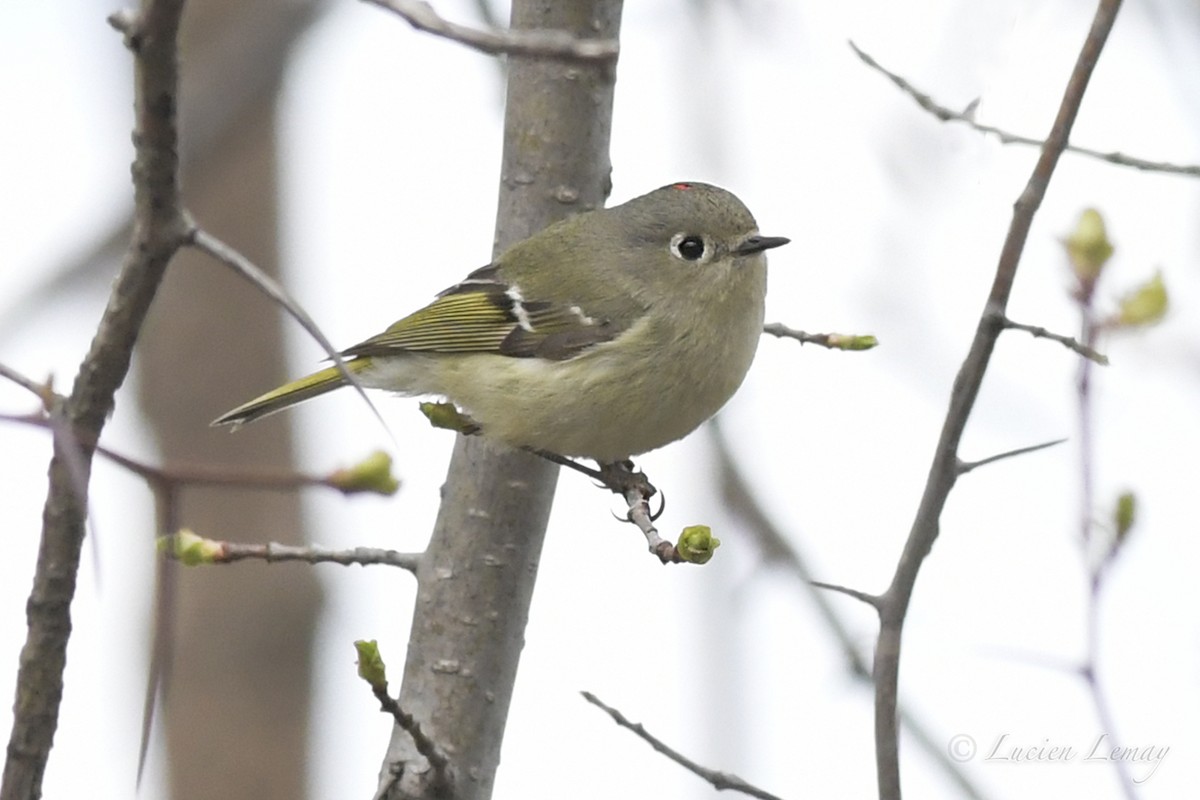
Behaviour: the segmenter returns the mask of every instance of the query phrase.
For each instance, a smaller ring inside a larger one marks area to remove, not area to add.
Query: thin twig
[[[315,545],[297,546],[271,542],[264,544],[250,544],[225,541],[205,540],[212,549],[212,563],[232,563],[245,560],[258,560],[270,563],[296,561],[312,564],[331,563],[347,566],[354,565],[378,565],[396,567],[415,574],[422,554],[380,548],[360,547],[345,549],[333,549]],[[169,546],[163,549],[169,557],[178,558],[178,552]]]
[[[903,627],[918,573],[938,534],[941,513],[959,474],[958,448],[1003,325],[998,321],[1005,313],[1021,257],[1035,215],[1045,195],[1051,177],[1064,150],[1088,84],[1120,8],[1122,0],[1101,0],[1067,85],[1053,126],[1024,190],[1014,204],[1012,219],[1001,251],[991,289],[967,355],[954,382],[950,402],[920,503],[891,583],[880,604],[880,630],[876,645],[875,675],[875,735],[879,793],[881,800],[898,800],[901,796],[897,711],[898,683]]]
[[[417,751],[427,759],[430,765],[442,779],[443,783],[448,783],[450,774],[450,759],[444,750],[426,734],[422,727],[413,716],[400,707],[399,702],[388,694],[386,683],[381,686],[372,686],[373,693],[381,705],[381,709],[391,715],[399,728],[407,732],[412,738]]]
[[[1002,460],[1038,451],[1064,443],[1068,440],[1061,438],[996,454],[980,460],[972,462],[958,461],[958,475],[964,475],[978,468]]]
[[[792,328],[781,323],[766,323],[763,329],[764,333],[780,338],[788,338],[798,341],[802,344],[814,344],[828,349],[845,350],[865,350],[874,348],[878,343],[874,336],[827,333],[813,334]]]
[[[881,600],[879,596],[866,592],[837,584],[828,583],[820,581],[810,581],[811,585],[816,588],[830,591],[848,596],[872,607],[878,610]]]
[[[415,29],[462,44],[479,52],[494,55],[527,56],[576,61],[615,61],[619,53],[619,42],[609,39],[583,39],[575,37],[564,31],[552,30],[481,30],[450,22],[439,16],[429,3],[418,0],[363,0],[368,3],[393,12],[405,20]]]
[[[942,121],[962,123],[981,133],[995,135],[1002,144],[1014,144],[1043,147],[1045,142],[1036,138],[1017,135],[996,127],[979,123],[973,119],[973,104],[965,111],[955,111],[936,102],[927,94],[920,91],[904,78],[882,66],[872,57],[850,40],[849,46],[864,63],[882,74],[909,96],[923,109]],[[1167,162],[1151,161],[1114,151],[1104,152],[1068,144],[1065,149],[1070,152],[1104,161],[1115,165],[1133,168],[1144,171],[1200,177],[1200,165],[1181,165]]]
[[[713,770],[698,764],[675,750],[647,731],[642,724],[630,722],[619,710],[609,706],[587,691],[581,691],[584,699],[607,713],[618,725],[627,729],[646,742],[657,752],[678,764],[710,784],[717,790],[730,790],[763,800],[781,800],[778,796],[761,789],[730,773]]]
[[[1087,359],[1103,366],[1109,365],[1109,360],[1107,356],[1098,352],[1091,346],[1080,342],[1074,338],[1052,332],[1043,327],[1018,323],[1006,317],[1001,319],[1001,323],[1005,329],[1018,330],[1028,333],[1036,338],[1043,338],[1057,342]]]
[[[1087,617],[1087,652],[1085,662],[1079,673],[1086,685],[1103,734],[1114,739],[1116,735],[1115,721],[1097,674],[1097,665],[1100,647],[1099,637],[1099,604],[1102,579],[1098,572],[1093,578],[1088,600]],[[1121,758],[1110,759],[1114,764],[1121,787],[1126,800],[1137,800],[1137,789],[1127,761]]]
[[[143,704],[136,785],[140,787],[146,768],[158,699],[167,695],[174,662],[176,639],[174,635],[178,602],[178,574],[166,553],[156,552],[155,562],[152,639]],[[165,484],[157,485],[150,482],[156,505],[156,518],[165,530],[178,530],[180,526],[179,486]]]
[[[267,491],[291,491],[302,488],[320,486],[332,488],[346,494],[368,491],[387,493],[360,484],[348,485],[335,479],[337,472],[322,476],[300,473],[289,470],[201,464],[168,464],[157,466],[128,456],[103,445],[87,442],[97,455],[141,478],[154,487],[214,486],[256,489]],[[45,414],[15,415],[0,413],[0,420],[55,430],[54,420]]]
[[[345,360],[308,313],[281,285],[242,254],[199,227],[193,227],[190,232],[189,243],[198,250],[226,265],[266,295],[299,323],[310,336],[317,341],[337,367],[348,384],[353,387],[370,409],[372,413],[397,446],[398,444],[380,413],[353,372],[347,368]]]
[[[1100,643],[1099,619],[1101,594],[1108,567],[1116,554],[1121,540],[1115,539],[1103,557],[1093,563],[1095,531],[1095,463],[1092,383],[1093,363],[1089,360],[1081,360],[1078,366],[1076,386],[1080,468],[1080,497],[1079,522],[1080,544],[1090,572],[1086,617],[1086,649],[1084,661],[1078,672],[1087,687],[1102,733],[1107,736],[1116,736],[1115,722],[1098,678]],[[1098,270],[1092,273],[1076,273],[1078,282],[1073,293],[1080,315],[1081,338],[1085,347],[1092,348],[1098,339],[1104,323],[1097,319],[1094,301],[1099,280],[1103,273]],[[1123,759],[1112,759],[1123,793],[1127,800],[1136,800],[1137,791],[1128,763]]]

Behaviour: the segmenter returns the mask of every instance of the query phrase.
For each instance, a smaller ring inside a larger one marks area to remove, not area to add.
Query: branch
[[[1064,443],[1068,440],[1063,438],[1002,452],[974,462],[959,461],[957,470],[959,475],[967,474],[977,468],[1006,459],[1034,452]]]
[[[1116,729],[1115,720],[1097,674],[1097,664],[1099,656],[1099,610],[1102,579],[1097,573],[1093,578],[1087,606],[1087,651],[1084,664],[1078,672],[1087,687],[1102,733],[1116,740]],[[1125,800],[1136,800],[1137,796],[1136,783],[1133,778],[1127,761],[1119,758],[1112,759]]]
[[[1036,338],[1043,338],[1057,342],[1080,355],[1102,366],[1106,366],[1110,363],[1108,357],[1098,352],[1091,347],[1080,342],[1074,338],[1052,332],[1043,327],[1018,323],[1006,317],[1001,317],[1000,322],[1005,329],[1016,330],[1026,332]]]
[[[1103,735],[1116,737],[1115,722],[1098,677],[1098,665],[1100,649],[1100,596],[1109,567],[1119,552],[1135,520],[1135,496],[1130,493],[1119,497],[1113,520],[1115,524],[1111,540],[1099,560],[1088,564],[1090,575],[1086,617],[1086,652],[1083,665],[1077,672],[1085,683]],[[1076,393],[1078,416],[1080,475],[1080,540],[1085,558],[1091,559],[1095,553],[1095,462],[1092,381],[1093,363],[1087,360],[1078,362]],[[1101,223],[1100,236],[1092,238],[1109,245],[1078,259],[1068,244],[1068,256],[1078,283],[1073,294],[1079,309],[1082,338],[1086,347],[1094,345],[1104,324],[1097,319],[1094,302],[1104,263],[1112,253]],[[1136,800],[1136,786],[1126,761],[1113,759],[1122,791],[1128,800]]]
[[[397,446],[394,436],[359,380],[346,366],[345,360],[308,313],[281,285],[242,254],[199,227],[193,226],[189,233],[189,243],[198,250],[231,268],[236,274],[248,281],[297,321],[308,334],[319,343],[337,367],[348,384],[353,387]]]
[[[232,563],[245,560],[260,560],[268,563],[298,561],[310,564],[331,563],[347,566],[354,565],[379,565],[397,567],[415,574],[421,559],[421,553],[408,553],[379,548],[359,547],[337,550],[314,545],[295,546],[272,542],[264,544],[248,544],[202,538],[186,530],[159,539],[159,550],[168,557],[189,565]]]
[[[320,486],[334,489],[347,495],[368,492],[388,496],[395,494],[401,484],[391,473],[392,458],[384,451],[375,451],[354,465],[337,469],[325,475],[310,475],[287,470],[208,465],[189,465],[183,464],[155,466],[89,441],[88,445],[99,455],[146,481],[155,490],[174,490],[187,486],[215,486],[256,489],[270,491],[291,491],[302,488]],[[41,414],[17,416],[0,413],[0,420],[56,430],[54,417]]]
[[[626,520],[640,529],[646,538],[649,550],[665,564],[683,561],[675,546],[660,535],[654,525],[658,515],[651,512],[649,500],[658,492],[643,473],[634,471],[632,462],[622,462],[616,464],[602,465],[600,470],[594,475],[606,488],[623,497],[628,506]]]
[[[810,581],[811,585],[816,588],[830,591],[848,596],[874,608],[878,611],[882,599],[877,595],[837,584],[828,583],[820,581]]]
[[[446,773],[450,763],[447,755],[424,731],[416,719],[401,708],[398,701],[385,691],[375,690],[374,694],[381,705],[381,709],[391,715],[399,728],[405,731],[411,736],[418,751],[427,759],[434,770],[441,774]]]
[[[769,323],[764,326],[764,333],[780,338],[790,338],[798,341],[802,344],[815,344],[829,349],[850,350],[864,350],[871,349],[878,345],[878,340],[873,335],[839,334],[834,333],[812,334],[791,328],[781,323]]]
[[[619,52],[619,42],[615,39],[583,39],[559,30],[480,30],[450,22],[439,16],[430,4],[421,0],[363,0],[368,3],[393,12],[410,24],[414,29],[453,41],[485,54],[539,57],[572,61],[616,62]]]
[[[451,761],[446,750],[427,733],[414,716],[403,709],[398,701],[389,694],[386,667],[375,640],[357,640],[355,646],[358,656],[358,674],[371,686],[373,694],[380,703],[381,709],[392,716],[398,728],[408,734],[418,752],[425,758],[435,775],[434,795],[438,797],[454,797],[454,777],[451,771]],[[382,796],[382,791],[375,796]]]
[[[661,537],[654,524],[665,508],[665,500],[657,513],[651,511],[649,500],[658,492],[643,472],[637,471],[632,461],[617,462],[600,465],[598,469],[592,469],[572,459],[547,451],[528,449],[528,451],[556,464],[569,468],[597,481],[603,486],[624,499],[629,507],[624,520],[640,528],[647,541],[648,549],[664,563],[708,563],[720,541],[711,535],[711,530],[705,526],[690,526],[684,529],[677,545]]]
[[[974,102],[964,111],[955,111],[939,104],[928,95],[917,89],[905,79],[882,66],[872,57],[850,40],[849,45],[855,53],[865,64],[881,73],[916,102],[923,109],[942,121],[962,123],[981,133],[995,135],[1002,144],[1014,144],[1044,147],[1046,143],[1039,139],[1012,134],[996,127],[979,123],[973,119]],[[1165,162],[1152,161],[1116,152],[1104,152],[1068,144],[1065,150],[1120,166],[1146,171],[1200,177],[1200,165],[1181,165]]]
[[[607,713],[618,725],[627,729],[649,744],[653,749],[709,783],[717,790],[730,790],[763,800],[781,800],[777,796],[755,786],[732,774],[713,770],[700,765],[670,747],[647,731],[642,724],[629,721],[620,711],[605,704],[590,692],[582,691],[584,699]]]
[[[999,320],[1003,317],[1034,216],[1044,197],[1050,180],[1069,139],[1069,135],[1093,71],[1116,18],[1122,0],[1101,0],[1067,85],[1053,126],[1026,186],[1014,205],[1012,220],[1001,251],[994,278],[969,351],[954,382],[950,402],[923,494],[891,584],[882,597],[874,674],[876,690],[875,733],[879,795],[886,800],[901,798],[897,720],[898,679],[903,625],[917,576],[938,534],[940,516],[959,473],[958,447],[967,421],[973,409],[990,359],[1003,325]]]
[[[183,0],[147,0],[141,12],[114,15],[114,24],[121,28],[135,56],[135,158],[132,169],[135,197],[133,237],[94,338],[60,413],[67,433],[84,444],[80,447],[85,482],[90,474],[93,446],[114,406],[114,396],[128,372],[135,342],[171,258],[184,242],[188,227],[180,201],[178,181],[178,143],[176,117],[178,89],[177,37],[183,9]],[[73,598],[85,528],[87,499],[69,465],[67,451],[74,445],[65,434],[55,434],[37,566],[27,607],[28,629],[20,660],[13,720],[0,795],[3,800],[39,797],[61,705],[66,648],[71,629],[70,605]]]

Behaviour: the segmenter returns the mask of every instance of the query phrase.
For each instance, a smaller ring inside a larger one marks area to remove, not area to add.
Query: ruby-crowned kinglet
[[[556,223],[505,251],[499,258],[443,292],[432,303],[395,323],[384,332],[342,352],[348,368],[364,386],[411,395],[441,395],[456,404],[478,425],[480,434],[519,447],[612,463],[680,439],[716,413],[739,387],[751,363],[763,328],[767,250],[788,243],[786,238],[760,236],[752,214],[736,196],[716,186],[688,182],[669,185],[615,207],[583,213]],[[287,384],[224,414],[212,424],[241,425],[347,384],[336,365]]]

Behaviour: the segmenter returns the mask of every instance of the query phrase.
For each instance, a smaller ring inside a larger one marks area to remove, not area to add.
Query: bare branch
[[[1085,664],[1077,671],[1086,685],[1102,732],[1112,738],[1116,739],[1116,729],[1115,720],[1097,674],[1097,664],[1100,650],[1099,635],[1099,609],[1102,578],[1097,574],[1093,579],[1088,601],[1086,633],[1087,637]],[[1117,758],[1112,760],[1126,800],[1136,800],[1138,793],[1127,760]]]
[[[675,750],[647,731],[642,724],[629,721],[620,711],[607,705],[590,692],[582,691],[584,699],[607,713],[618,725],[627,729],[649,744],[653,749],[709,783],[717,790],[730,790],[763,800],[781,800],[778,796],[757,787],[732,774],[713,770],[700,765]]]
[[[973,103],[964,111],[955,111],[937,103],[927,94],[923,93],[902,77],[882,66],[872,57],[850,40],[849,46],[864,63],[882,74],[909,96],[923,109],[944,122],[955,122],[962,123],[981,133],[995,135],[1002,144],[1015,144],[1042,147],[1047,143],[1039,139],[1012,134],[996,127],[979,123],[973,119]],[[1200,177],[1200,165],[1182,165],[1165,162],[1158,162],[1127,155],[1119,152],[1104,152],[1068,144],[1065,149],[1070,152],[1118,165],[1145,171]]]
[[[385,691],[375,691],[375,696],[380,702],[382,710],[390,714],[398,726],[410,735],[418,751],[425,757],[436,772],[445,778],[448,774],[450,763],[449,758],[443,749],[427,735],[415,718],[400,707],[399,702]]]
[[[1018,330],[1028,333],[1036,338],[1043,338],[1057,342],[1080,355],[1102,366],[1106,366],[1110,363],[1107,356],[1098,352],[1091,347],[1080,342],[1074,338],[1052,332],[1043,327],[1018,323],[1002,315],[1000,319],[1002,325],[1005,329]]]
[[[1012,219],[1001,251],[989,295],[967,355],[954,382],[949,405],[920,504],[891,583],[880,604],[880,630],[876,645],[875,675],[875,733],[879,796],[885,800],[898,800],[901,796],[897,715],[898,681],[903,627],[918,573],[938,534],[941,513],[959,474],[958,450],[962,434],[974,406],[993,351],[1003,327],[1002,321],[1029,231],[1061,155],[1065,151],[1082,99],[1121,5],[1121,0],[1101,0],[1064,92],[1057,116],[1026,186],[1014,205]]]
[[[365,492],[387,495],[394,494],[400,485],[390,474],[391,459],[378,451],[352,467],[335,470],[327,475],[311,475],[288,470],[195,464],[171,464],[157,466],[133,458],[107,447],[88,441],[88,446],[109,461],[140,477],[156,489],[162,487],[173,489],[185,486],[219,486],[276,491],[291,491],[302,488],[319,486],[331,488],[348,495]],[[0,413],[0,420],[46,428],[65,436],[68,431],[58,429],[52,416],[40,414],[18,416]]]
[[[1066,438],[1058,439],[1007,451],[973,462],[965,462],[960,460],[958,466],[958,475],[964,475],[979,467],[1010,458],[1034,452],[1067,442]]]
[[[810,581],[811,585],[817,588],[831,591],[845,595],[860,601],[878,610],[882,599],[877,595],[854,589],[842,585],[816,581]]]
[[[357,640],[355,646],[358,656],[358,673],[370,686],[383,711],[392,716],[398,728],[408,734],[415,748],[433,770],[435,777],[434,795],[438,797],[454,797],[451,761],[446,750],[431,737],[417,721],[414,715],[404,710],[397,699],[392,698],[389,692],[385,664],[375,640]],[[386,790],[382,789],[375,797],[382,797]]]
[[[615,62],[619,53],[619,42],[614,39],[581,39],[559,30],[480,30],[450,22],[439,16],[430,4],[421,0],[363,0],[369,3],[393,12],[409,23],[414,29],[453,41],[483,53],[495,55],[528,56],[577,61],[602,61]]]

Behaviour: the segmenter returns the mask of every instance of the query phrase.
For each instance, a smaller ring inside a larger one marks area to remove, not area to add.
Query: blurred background
[[[719,451],[818,579],[875,592],[886,588],[916,508],[954,377],[983,306],[1007,224],[1037,153],[933,118],[852,54],[848,39],[946,105],[1018,134],[1045,135],[1095,8],[1091,2],[654,0],[625,8],[612,144],[614,203],[678,179],[713,181],[740,194],[767,234],[793,238],[772,256],[768,319],[813,332],[874,333],[880,348],[843,354],[765,337],[747,382],[713,427],[639,461],[668,498],[663,533],[710,523],[724,545],[706,568],[660,568],[613,498],[574,473],[561,476],[496,786],[496,797],[705,797],[717,794],[579,699],[586,688],[695,759],[786,797],[874,796],[871,687],[855,677],[806,587],[739,514]],[[489,259],[502,143],[503,66],[495,60],[411,31],[399,18],[358,2],[193,0],[184,26],[184,197],[202,225],[276,274],[339,346],[375,333]],[[1003,336],[963,443],[965,459],[1068,436],[1068,444],[972,472],[953,491],[935,548],[919,578],[905,636],[900,696],[931,734],[934,753],[975,754],[956,768],[987,797],[1120,797],[1113,765],[1083,759],[1103,731],[1084,683],[1069,669],[1084,659],[1088,571],[1081,541],[1074,354],[1016,331]],[[1102,210],[1117,248],[1097,295],[1101,309],[1162,268],[1173,306],[1162,325],[1102,341],[1113,365],[1094,373],[1097,517],[1106,518],[1119,491],[1136,491],[1140,519],[1101,593],[1098,673],[1124,747],[1169,749],[1158,764],[1131,764],[1141,798],[1187,797],[1200,779],[1200,627],[1197,623],[1200,524],[1191,493],[1200,474],[1200,182],[1065,155],[1033,227],[1009,311],[1014,319],[1074,335],[1079,325],[1061,242],[1085,206]],[[376,638],[398,676],[415,589],[411,576],[383,568],[245,564],[188,571],[180,579],[174,664],[140,797],[369,798],[392,724],[354,674],[353,639]],[[399,449],[353,394],[332,395],[233,435],[207,426],[218,413],[317,364],[323,351],[225,267],[187,253],[173,265],[103,443],[149,462],[282,466],[318,474],[389,448],[404,486],[394,499],[187,490],[183,521],[210,538],[420,550],[431,529],[452,442],[404,400],[378,399]],[[128,235],[132,60],[104,19],[117,5],[71,0],[0,8],[0,203],[0,361],[66,391],[94,331]],[[154,501],[142,482],[98,459],[92,495],[93,534],[75,603],[64,703],[45,796],[133,797],[153,606]],[[1083,104],[1073,142],[1165,161],[1200,164],[1200,5],[1193,0],[1147,0],[1124,9]],[[51,444],[46,431],[0,424],[0,695],[12,697]],[[904,782],[911,797],[963,796],[928,749],[904,740]],[[864,654],[875,642],[875,614],[852,599],[826,598]],[[436,0],[443,17],[476,25],[508,18],[504,3]],[[1017,764],[985,759],[992,748],[1071,746],[1073,760]],[[32,412],[29,394],[0,382],[0,413]]]

